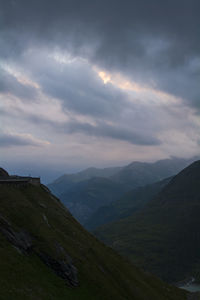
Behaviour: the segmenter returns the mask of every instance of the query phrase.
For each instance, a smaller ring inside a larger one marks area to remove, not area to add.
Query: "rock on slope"
[[[1,288],[0,299],[7,300],[37,299],[48,300],[66,299],[75,300],[87,299],[108,300],[112,299],[127,300],[153,300],[157,299],[162,300],[183,300],[187,298],[186,292],[168,285],[148,274],[144,273],[122,258],[111,249],[105,246],[90,234],[74,219],[66,208],[43,186],[33,186],[19,187],[5,186],[1,184],[0,189],[0,283]]]

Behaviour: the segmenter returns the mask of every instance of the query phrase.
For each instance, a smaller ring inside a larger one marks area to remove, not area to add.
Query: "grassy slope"
[[[105,246],[86,231],[71,216],[58,200],[48,193],[42,187],[14,188],[0,186],[0,214],[10,222],[15,231],[21,230],[25,230],[34,237],[33,243],[35,249],[41,249],[55,258],[59,258],[56,250],[55,243],[59,243],[73,259],[73,264],[77,267],[80,286],[76,288],[72,288],[66,285],[66,282],[60,278],[37,257],[34,252],[29,255],[23,255],[7,241],[5,237],[0,232],[0,284],[1,288],[0,299],[5,300],[42,299],[46,300],[57,299],[78,299],[95,299],[99,300],[106,299],[132,299],[160,300],[171,299],[186,299],[186,294],[182,291],[167,285],[155,278],[140,271],[122,258],[111,249]],[[49,224],[45,221],[43,215],[45,215]]]
[[[122,254],[129,257],[137,265],[147,270],[152,272],[166,280],[171,281],[178,281],[190,276],[194,276],[200,280],[200,237],[199,233],[200,223],[200,160],[187,168],[177,175],[172,180],[155,199],[148,204],[145,209],[138,213],[114,223],[103,226],[96,230],[96,235]]]

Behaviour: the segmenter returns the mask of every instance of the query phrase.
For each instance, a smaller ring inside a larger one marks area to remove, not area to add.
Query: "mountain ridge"
[[[62,176],[52,183],[48,185],[49,189],[69,208],[74,216],[84,225],[87,221],[96,210],[103,206],[108,205],[112,202],[118,200],[122,195],[130,190],[160,181],[168,177],[173,176],[180,171],[192,161],[195,158],[188,159],[172,158],[157,161],[153,163],[133,162],[123,167],[116,167],[100,169],[96,168],[90,168],[74,174],[70,174]],[[91,179],[103,177],[104,179],[105,186],[97,182],[92,185]],[[111,186],[110,187],[105,194],[107,186]],[[86,188],[83,188],[84,184]],[[88,190],[86,187],[88,184]]]
[[[105,242],[124,255],[130,258],[137,265],[147,270],[152,272],[165,280],[172,282],[182,280],[190,276],[195,277],[199,280],[200,268],[199,264],[200,256],[198,251],[200,244],[199,234],[200,222],[199,216],[200,212],[200,161],[196,161],[188,167],[183,170],[172,179],[155,198],[148,203],[140,212],[114,223],[105,225],[96,229],[95,234]]]

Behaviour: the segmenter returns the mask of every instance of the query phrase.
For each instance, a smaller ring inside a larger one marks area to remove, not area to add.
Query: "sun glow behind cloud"
[[[183,101],[182,97],[176,97],[175,95],[167,93],[157,88],[155,82],[150,86],[143,83],[134,82],[134,81],[126,77],[120,73],[112,73],[105,70],[99,69],[99,67],[91,64],[88,60],[79,56],[73,56],[67,52],[62,53],[58,51],[49,54],[48,56],[57,62],[57,63],[65,65],[74,64],[78,65],[79,64],[84,64],[88,66],[92,70],[94,70],[98,77],[102,80],[105,85],[111,84],[129,95],[129,101],[133,101],[133,102],[137,101],[149,103],[150,102],[157,105],[170,105],[168,104],[180,105]]]
[[[136,95],[142,96],[141,98],[140,96],[140,101],[148,102],[151,101],[151,102],[159,105],[160,104],[169,104],[171,103],[176,104],[180,104],[182,100],[180,97],[176,97],[173,95],[162,91],[153,87],[140,84],[136,82],[131,81],[121,74],[111,74],[104,70],[103,71],[98,69],[99,68],[94,68],[99,76],[105,84],[109,83],[124,91],[128,93],[133,92],[135,96]],[[131,100],[134,101],[134,99]]]
[[[103,80],[104,84],[108,84],[106,83],[111,82],[112,84],[111,77],[111,76],[104,71],[99,71],[98,73],[99,77]]]

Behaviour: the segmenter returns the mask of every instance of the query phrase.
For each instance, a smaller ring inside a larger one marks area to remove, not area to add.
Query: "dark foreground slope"
[[[122,254],[127,256],[139,266],[155,274],[168,281],[177,281],[192,276],[200,280],[200,184],[200,161],[197,161],[185,169],[172,179],[168,185],[162,190],[158,196],[149,203],[141,212],[119,221],[99,228],[96,233],[100,238],[117,250]]]
[[[96,299],[103,300],[118,299],[129,300],[139,299],[153,300],[157,299],[162,300],[178,299],[183,300],[187,298],[185,292],[170,286],[151,276],[144,273],[122,258],[111,249],[105,246],[86,231],[71,215],[55,197],[51,195],[45,187],[28,185],[23,187],[16,187],[0,185],[0,283],[1,289],[0,300],[19,300],[28,299],[35,300],[74,299],[79,300],[83,299],[92,300]]]

